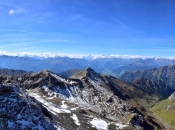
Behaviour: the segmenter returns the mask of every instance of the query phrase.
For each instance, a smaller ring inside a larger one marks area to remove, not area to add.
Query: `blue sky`
[[[129,55],[156,56],[161,57],[175,57],[175,0],[4,0],[0,0],[0,51],[17,52],[43,53],[48,52],[55,53],[78,54],[93,54],[112,55],[110,54]]]

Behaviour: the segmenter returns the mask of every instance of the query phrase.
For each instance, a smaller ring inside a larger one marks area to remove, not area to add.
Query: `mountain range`
[[[68,78],[64,78],[48,70],[44,70],[39,72],[33,72],[27,73],[19,77],[15,77],[11,79],[3,78],[2,75],[1,81],[0,98],[2,102],[0,112],[0,129],[26,129],[30,128],[41,129],[63,129],[67,130],[72,129],[89,130],[106,129],[110,130],[123,129],[127,130],[142,129],[146,130],[161,129],[166,129],[166,126],[148,109],[154,103],[163,98],[167,98],[170,94],[174,92],[174,89],[165,85],[165,87],[161,81],[151,81],[144,79],[139,79],[131,83],[127,83],[112,76],[97,73],[92,68],[86,68],[74,74]],[[11,110],[15,111],[15,113],[11,114]],[[162,87],[162,91],[158,89]],[[7,114],[3,114],[5,110]],[[29,115],[26,113],[32,113]],[[140,86],[142,84],[145,86]]]
[[[168,65],[170,66],[165,66],[157,68],[154,68],[149,70],[145,70],[133,71],[124,73],[120,78],[121,79],[127,82],[131,82],[139,78],[140,77],[141,77],[151,80],[160,80],[164,82],[165,84],[170,86],[174,88],[175,86],[175,65]]]
[[[0,68],[5,68],[17,70],[21,70],[37,72],[46,69],[48,69],[56,73],[61,73],[61,72],[73,69],[78,69],[80,70],[89,67],[99,73],[112,75],[116,77],[120,76],[124,73],[128,71],[137,70],[147,70],[156,67],[164,66],[168,65],[173,64],[175,63],[175,59],[159,58],[119,58],[121,57],[115,58],[100,58],[94,59],[80,58],[60,57],[56,57],[50,58],[52,57],[45,58],[25,57],[11,56],[1,55],[0,58]]]

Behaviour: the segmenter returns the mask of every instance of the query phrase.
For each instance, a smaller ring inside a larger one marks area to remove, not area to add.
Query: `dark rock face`
[[[164,83],[162,80],[150,80],[142,78],[140,78],[136,79],[136,80],[132,82],[132,86],[133,85],[138,89],[145,93],[146,93],[151,96],[155,96],[159,98],[159,100],[162,99],[164,99],[168,97],[175,91],[175,89],[165,84]]]
[[[170,86],[171,87],[175,88],[175,65],[169,65],[171,66],[166,66],[158,68],[156,68],[149,70],[145,70],[137,71],[127,72],[123,74],[120,78],[121,79],[127,82],[132,82],[137,79],[141,77],[151,80],[162,80],[165,84]]]
[[[20,130],[25,129],[44,129],[49,130],[47,129],[56,130],[57,128],[57,124],[52,121],[47,111],[47,109],[44,109],[44,107],[33,98],[29,97],[26,91],[20,88],[15,84],[8,84],[4,85],[0,85],[0,129],[3,130],[12,130],[16,129]]]

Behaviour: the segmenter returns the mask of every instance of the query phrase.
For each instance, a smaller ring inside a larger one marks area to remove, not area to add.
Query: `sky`
[[[4,0],[0,0],[0,52],[19,53],[25,52],[30,53],[53,53],[76,54],[80,54],[87,55],[91,54],[98,55],[137,55],[146,56],[169,57],[175,57],[175,0]]]

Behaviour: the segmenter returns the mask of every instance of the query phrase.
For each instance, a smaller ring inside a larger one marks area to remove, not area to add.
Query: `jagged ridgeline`
[[[14,113],[12,118],[6,115],[0,117],[3,130],[4,129],[26,129],[30,128],[43,129],[55,129],[77,130],[75,129],[84,130],[94,130],[109,129],[107,130],[126,129],[130,130],[139,129],[151,130],[156,129],[166,129],[164,125],[150,112],[141,104],[141,101],[149,97],[149,94],[141,89],[140,90],[136,84],[130,84],[123,81],[114,77],[105,75],[100,75],[90,68],[88,68],[81,71],[77,72],[73,75],[67,79],[63,78],[56,74],[48,70],[43,71],[35,73],[28,73],[17,78],[11,82],[6,82],[11,79],[2,78],[2,86],[10,86],[14,88],[19,88],[16,90],[7,92],[1,91],[2,107],[3,108],[1,114],[5,111],[9,111],[12,109],[19,108],[21,109]],[[17,101],[20,97],[25,106],[11,105],[12,103],[11,101],[9,104],[7,98],[15,103],[20,104],[21,103]],[[20,113],[31,113],[28,119],[27,117],[23,118]],[[37,120],[34,122],[32,117],[35,117],[35,111],[39,111],[37,114],[41,116],[36,115]],[[16,97],[12,94],[14,93],[17,95]],[[45,126],[43,124],[49,124]]]

